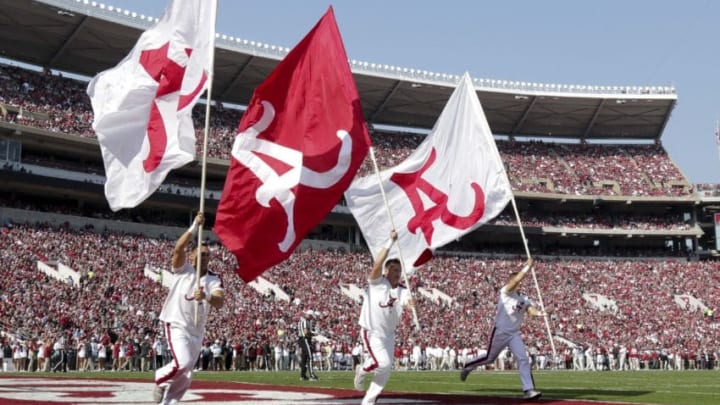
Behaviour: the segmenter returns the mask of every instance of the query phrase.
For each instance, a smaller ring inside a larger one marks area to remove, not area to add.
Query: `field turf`
[[[720,370],[706,371],[640,371],[632,372],[546,371],[533,373],[537,388],[543,392],[543,399],[590,400],[646,404],[698,405],[720,404]],[[489,371],[473,372],[465,382],[460,381],[459,372],[451,371],[394,371],[386,387],[386,391],[414,393],[433,393],[474,395],[494,397],[517,397],[521,395],[519,375],[516,371],[501,372]],[[318,372],[319,381],[300,381],[298,372],[203,372],[194,373],[194,380],[237,382],[283,386],[352,389],[353,374],[348,371]],[[15,375],[38,377],[42,375],[57,378],[67,377],[76,378],[95,378],[152,379],[152,373],[106,372],[72,373],[24,373]]]

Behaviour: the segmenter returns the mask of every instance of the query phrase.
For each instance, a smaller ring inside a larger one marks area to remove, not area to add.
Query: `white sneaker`
[[[166,387],[162,386],[156,385],[153,392],[153,401],[158,404],[162,403],[164,398],[165,390],[166,392]]]
[[[526,390],[524,393],[523,399],[530,400],[535,400],[540,398],[542,394],[541,392],[534,389],[530,389],[532,390]]]
[[[364,380],[367,373],[365,373],[361,366],[357,365],[355,372],[354,383],[354,388],[358,391],[365,391],[364,384]]]

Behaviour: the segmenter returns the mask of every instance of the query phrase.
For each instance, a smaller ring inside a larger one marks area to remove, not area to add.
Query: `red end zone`
[[[0,404],[6,405],[101,404],[106,405],[119,404],[152,404],[153,381],[144,380],[86,379],[0,376]],[[363,394],[353,390],[326,389],[307,387],[293,387],[260,385],[228,382],[194,381],[191,388],[183,399],[182,403],[213,405],[253,404],[264,405],[359,404]],[[445,404],[489,404],[501,405],[526,403],[520,399],[461,395],[398,393],[389,392],[381,396],[377,403],[398,405],[413,404],[440,405]],[[531,403],[574,405],[601,405],[606,403],[591,401],[561,400],[547,399]]]

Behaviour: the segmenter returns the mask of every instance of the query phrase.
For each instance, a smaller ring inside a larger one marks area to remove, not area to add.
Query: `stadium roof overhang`
[[[493,133],[503,135],[562,138],[656,140],[660,138],[677,100],[674,89],[665,87],[631,87],[575,86],[474,79],[478,93]],[[0,0],[0,36],[3,40],[0,46],[0,56],[10,59],[89,77],[118,63],[130,50],[142,31],[152,24],[149,18],[84,0],[52,0],[30,1]],[[432,128],[457,83],[458,76],[351,61],[351,65],[367,121],[371,124],[426,129]],[[224,36],[217,38],[213,90],[214,98],[224,103],[247,105],[255,88],[264,80],[286,53],[287,49]]]

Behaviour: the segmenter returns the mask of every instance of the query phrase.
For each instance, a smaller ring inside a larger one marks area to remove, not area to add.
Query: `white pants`
[[[374,373],[373,379],[367,390],[365,395],[361,403],[363,405],[373,405],[383,390],[390,376],[393,362],[394,350],[394,336],[379,336],[371,331],[363,330],[362,333],[363,343],[368,354],[363,363],[359,372],[367,374]]]
[[[576,370],[582,370],[584,369],[583,362],[584,358],[584,354],[580,354],[582,355],[575,355],[574,358],[573,369]]]
[[[155,384],[166,387],[166,391],[164,400],[161,404],[174,404],[180,401],[180,400],[189,388],[192,380],[192,372],[199,355],[202,344],[202,336],[194,336],[187,333],[184,329],[166,324],[166,333],[168,345],[173,357],[172,361],[157,370],[155,374]]]
[[[529,359],[526,353],[524,344],[519,333],[515,333],[509,334],[498,331],[494,328],[491,335],[490,343],[487,350],[487,354],[483,356],[479,356],[467,362],[464,368],[466,370],[473,370],[480,366],[492,363],[504,348],[508,347],[517,361],[523,391],[534,389],[534,382],[532,377]]]
[[[624,370],[628,369],[626,359],[626,354],[620,354],[619,359],[619,370]]]
[[[585,370],[595,371],[595,364],[594,364],[592,355],[585,355],[585,363],[586,365]]]
[[[544,355],[539,355],[537,358],[537,366],[538,370],[543,370],[546,368],[547,360],[546,356]]]

